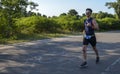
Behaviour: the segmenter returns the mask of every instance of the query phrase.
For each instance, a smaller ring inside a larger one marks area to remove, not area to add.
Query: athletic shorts
[[[96,41],[96,37],[94,36],[89,39],[83,38],[83,45],[88,45],[89,43],[93,46],[91,47],[95,47],[97,42]]]

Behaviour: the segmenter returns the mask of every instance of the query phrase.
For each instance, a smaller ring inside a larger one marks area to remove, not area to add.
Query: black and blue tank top
[[[89,18],[89,19],[84,20],[84,24],[85,30],[86,35],[94,35],[95,33],[94,34],[94,29],[92,27],[93,23],[92,22],[93,18]],[[91,26],[88,27],[87,24],[88,23],[92,24],[91,25]]]

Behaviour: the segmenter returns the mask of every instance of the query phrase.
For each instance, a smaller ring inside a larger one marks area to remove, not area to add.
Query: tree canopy
[[[120,0],[115,1],[117,2],[108,2],[107,1],[106,6],[108,6],[109,10],[111,8],[113,8],[118,17],[119,20],[120,18]]]

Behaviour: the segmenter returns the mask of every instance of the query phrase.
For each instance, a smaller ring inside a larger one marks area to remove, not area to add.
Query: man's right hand
[[[87,23],[87,26],[90,27],[92,25],[89,23]]]

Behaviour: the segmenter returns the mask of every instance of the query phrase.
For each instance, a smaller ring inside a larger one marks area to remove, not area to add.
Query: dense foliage
[[[74,9],[70,9],[67,13],[63,13],[58,16],[48,17],[46,15],[42,15],[39,13],[32,12],[32,10],[36,9],[36,8],[38,5],[37,4],[33,2],[29,2],[28,0],[1,0],[0,3],[0,38],[8,38],[13,37],[17,38],[20,35],[24,34],[28,35],[33,34],[50,33],[56,33],[73,32],[79,32],[83,30],[83,21],[86,19],[85,14],[81,15],[79,15],[77,11]],[[118,10],[115,11],[117,11],[116,13],[118,14],[110,14],[106,12],[103,12],[101,11],[97,13],[93,13],[93,16],[97,21],[99,25],[101,30],[120,30],[120,22],[119,17]],[[110,2],[105,5],[109,6],[113,7]],[[28,6],[30,9],[30,11],[27,11]],[[119,0],[118,1],[120,2]]]

